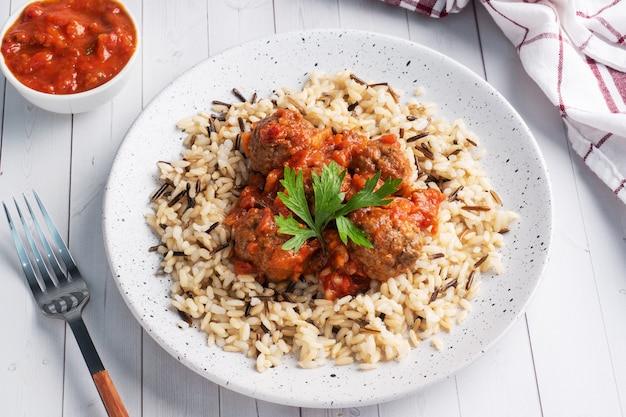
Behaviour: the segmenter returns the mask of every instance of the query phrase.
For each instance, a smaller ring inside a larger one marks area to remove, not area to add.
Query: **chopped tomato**
[[[120,72],[130,59],[136,47],[137,41],[137,33],[131,18],[121,5],[115,0],[48,0],[35,2],[25,8],[21,16],[7,32],[2,40],[1,50],[7,65],[18,80],[34,90],[55,94],[70,94],[90,90],[103,84]]]

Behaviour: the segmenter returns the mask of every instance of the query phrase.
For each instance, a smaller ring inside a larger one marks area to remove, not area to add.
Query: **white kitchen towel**
[[[601,178],[616,196],[626,203],[626,0],[544,0],[533,2],[518,0],[479,0],[515,47],[525,69],[559,111],[567,128],[567,134],[572,146],[589,168]],[[431,0],[382,0],[437,19],[460,11],[467,5],[468,0],[453,1]]]

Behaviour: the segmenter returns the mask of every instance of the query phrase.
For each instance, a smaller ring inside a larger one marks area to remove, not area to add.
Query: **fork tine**
[[[61,280],[62,277],[67,279],[66,274],[62,271],[56,256],[55,256],[53,251],[45,236],[41,227],[34,213],[30,204],[25,195],[23,197],[34,224],[36,230],[45,252],[48,260],[57,278],[57,280]]]
[[[32,192],[43,215],[45,221],[59,251],[59,253],[68,271],[68,276],[80,275],[78,268],[71,255],[68,248],[53,222],[51,217],[35,190]]]
[[[48,288],[56,286],[51,277],[47,267],[36,244],[33,236],[28,225],[16,200],[13,199],[17,210],[18,216],[21,222],[26,239],[30,247],[38,270],[43,281],[44,287],[44,291]],[[36,219],[33,218],[33,221],[36,222]]]
[[[10,229],[13,240],[25,275],[32,292],[35,294],[42,292],[41,286],[37,280],[35,272],[31,262],[26,253],[25,248],[12,220],[7,207],[3,201],[3,205]]]

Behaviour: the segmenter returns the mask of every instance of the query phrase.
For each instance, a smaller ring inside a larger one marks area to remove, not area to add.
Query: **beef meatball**
[[[384,281],[407,271],[412,268],[420,255],[422,244],[422,229],[411,220],[410,215],[403,215],[401,212],[394,210],[392,202],[391,207],[387,206],[362,208],[350,213],[349,218],[357,227],[367,233],[368,239],[372,244],[373,248],[357,245],[350,240],[348,246],[351,261],[357,264],[365,275],[374,280]]]
[[[297,152],[304,149],[318,149],[323,145],[325,138],[332,134],[328,129],[322,130],[315,127],[299,113],[288,109],[279,109],[273,114],[259,121],[253,125],[249,140],[248,146],[252,169],[266,175],[273,169],[282,168],[289,159]]]
[[[397,144],[388,143],[377,140],[369,142],[365,147],[359,150],[353,155],[350,167],[351,171],[357,174],[364,175],[374,175],[380,171],[382,180],[389,178],[396,178],[403,179],[400,187],[407,186],[410,182],[412,174],[412,169],[408,159]]]
[[[274,217],[273,211],[269,208],[260,209],[254,208],[247,211],[233,226],[235,246],[235,254],[239,260],[249,263],[258,274],[262,281],[266,279],[272,282],[281,281],[287,279],[296,279],[307,270],[313,254],[320,248],[317,240],[306,242],[295,254],[293,250],[286,251],[281,247],[291,236],[279,233]]]

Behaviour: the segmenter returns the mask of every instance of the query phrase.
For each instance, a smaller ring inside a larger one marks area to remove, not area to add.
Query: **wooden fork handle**
[[[129,416],[125,407],[109,375],[108,371],[103,370],[92,375],[95,384],[103,402],[104,406],[110,417],[127,417]]]
[[[101,399],[109,417],[128,417],[128,414],[108,372],[104,367],[83,320],[79,311],[75,315],[67,320],[74,334],[94,382],[100,395]]]

